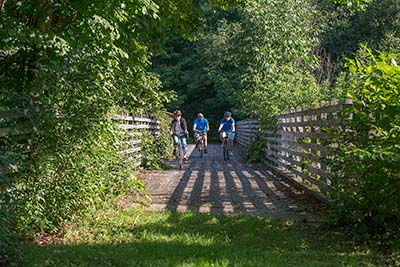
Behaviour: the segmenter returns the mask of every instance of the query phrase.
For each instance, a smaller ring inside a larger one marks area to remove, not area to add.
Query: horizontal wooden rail
[[[126,113],[122,113],[118,114],[114,117],[118,122],[118,127],[123,130],[127,133],[127,138],[121,141],[121,149],[120,154],[125,156],[127,160],[137,167],[141,164],[142,157],[141,136],[143,135],[142,131],[147,131],[156,138],[160,133],[161,129],[159,120],[133,114]]]
[[[339,114],[345,107],[352,104],[352,100],[347,100],[343,103],[338,103],[335,99],[329,103],[325,102],[321,102],[320,106],[298,108],[285,111],[274,118],[276,121],[275,130],[265,129],[261,129],[258,121],[254,119],[239,121],[236,124],[236,141],[240,144],[245,146],[249,144],[252,135],[263,135],[265,146],[265,156],[264,163],[271,169],[325,202],[330,202],[329,194],[331,190],[329,176],[329,171],[325,160],[329,160],[329,152],[338,145],[329,143],[328,135],[326,130],[330,129],[334,129],[342,124],[342,120]]]
[[[149,118],[145,116],[134,115],[127,113],[113,115],[113,119],[118,122],[118,127],[126,133],[126,137],[124,140],[120,140],[120,149],[119,154],[123,155],[130,162],[136,167],[141,164],[142,153],[141,136],[143,135],[143,131],[147,131],[152,135],[156,137],[160,134],[160,120]],[[31,131],[19,129],[20,124],[20,120],[29,116],[29,112],[28,109],[15,109],[11,110],[6,110],[0,111],[0,142],[3,138],[4,143],[5,138],[12,136],[18,138],[20,143],[18,146],[28,154],[29,154],[29,146],[26,145],[31,137],[30,132]],[[0,173],[4,173],[17,172],[19,163],[12,162],[5,166],[0,166]]]

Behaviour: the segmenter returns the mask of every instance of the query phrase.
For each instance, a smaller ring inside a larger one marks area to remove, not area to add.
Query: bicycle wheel
[[[229,155],[228,144],[225,145],[227,145],[226,148],[226,159],[229,160]]]
[[[200,157],[203,158],[204,150],[204,142],[202,141],[199,146]]]

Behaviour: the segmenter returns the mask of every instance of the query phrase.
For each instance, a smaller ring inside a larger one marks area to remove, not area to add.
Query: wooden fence
[[[22,133],[16,129],[18,128],[12,126],[16,120],[26,117],[28,113],[28,109],[13,109],[15,110],[0,111],[0,138],[3,138],[9,135],[20,134]]]
[[[133,163],[137,168],[141,163],[141,137],[143,133],[143,130],[148,131],[152,135],[156,137],[160,134],[160,121],[156,119],[151,119],[140,115],[124,114],[120,113],[113,118],[117,120],[119,128],[123,129],[126,133],[126,138],[121,141],[121,150],[119,153],[126,156],[127,160]],[[6,138],[11,135],[17,135],[19,140],[19,145],[22,149],[19,151],[26,151],[23,153],[29,154],[29,146],[27,145],[30,137],[30,132],[19,130],[20,122],[27,118],[28,110],[20,109],[16,109],[14,110],[0,111],[0,146],[3,142],[7,142]],[[6,163],[6,166],[0,166],[0,173],[14,172],[18,170],[18,164],[14,162],[15,163]]]
[[[160,133],[160,121],[156,119],[152,119],[142,116],[131,114],[119,114],[114,117],[118,122],[118,127],[126,131],[126,139],[121,142],[121,149],[120,154],[125,155],[129,161],[133,163],[136,167],[140,165],[142,156],[141,137],[143,133],[142,131],[145,130],[149,132],[152,136],[157,137]]]
[[[329,158],[329,151],[335,148],[335,144],[328,143],[327,129],[331,129],[340,126],[342,122],[339,115],[345,105],[349,105],[353,102],[349,99],[343,104],[338,103],[335,99],[329,103],[321,102],[321,105],[312,107],[291,109],[275,117],[276,121],[276,128],[273,130],[263,130],[255,119],[236,122],[237,142],[243,145],[247,145],[250,141],[250,137],[255,134],[264,135],[265,145],[265,159],[264,163],[273,170],[277,172],[324,201],[329,201],[330,184],[328,167],[326,163]]]

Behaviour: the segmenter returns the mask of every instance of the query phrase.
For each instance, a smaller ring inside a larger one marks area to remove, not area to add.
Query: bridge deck
[[[152,198],[150,209],[161,210],[203,212],[215,214],[226,214],[235,213],[295,220],[312,221],[318,220],[319,217],[317,213],[320,207],[319,203],[294,188],[280,178],[276,176],[265,167],[257,165],[244,163],[241,157],[242,153],[237,144],[234,151],[234,156],[228,161],[224,161],[220,144],[209,144],[208,153],[201,159],[198,151],[194,149],[194,145],[189,145],[190,158],[182,171],[178,170],[176,161],[168,161],[172,169],[160,171],[146,171],[141,177],[145,182],[145,188],[151,192]]]

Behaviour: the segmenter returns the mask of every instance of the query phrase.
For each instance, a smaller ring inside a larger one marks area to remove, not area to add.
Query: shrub
[[[31,140],[31,148],[29,162],[16,175],[13,179],[16,188],[11,193],[12,197],[18,200],[18,205],[15,205],[16,219],[19,230],[30,234],[47,231],[57,231],[61,222],[71,220],[101,205],[111,197],[123,193],[127,187],[135,182],[128,169],[124,167],[125,163],[123,159],[118,153],[118,148],[115,144],[119,142],[120,133],[112,119],[99,119],[99,124],[71,125],[69,130],[60,129],[55,131],[49,124],[51,134],[41,133],[33,136]],[[69,124],[66,120],[59,125]]]
[[[347,65],[350,70],[351,87],[348,94],[353,100],[354,104],[343,113],[347,116],[351,113],[351,119],[347,119],[343,128],[337,136],[335,141],[340,145],[332,162],[332,168],[335,174],[333,178],[335,205],[335,221],[342,223],[351,223],[355,225],[356,233],[376,235],[380,238],[399,238],[398,232],[400,219],[400,68],[395,61],[396,55],[380,53],[374,54],[364,44],[355,60],[348,60]]]
[[[163,169],[168,167],[161,161],[169,155],[172,149],[172,140],[169,133],[169,129],[170,117],[163,112],[158,112],[154,117],[158,119],[160,123],[159,127],[159,134],[155,137],[151,135],[148,131],[144,131],[141,136],[142,158],[141,166],[147,169]]]
[[[264,135],[260,133],[256,133],[258,134],[254,134],[250,137],[250,141],[246,149],[246,161],[250,163],[262,163],[265,158],[265,150],[266,144]]]
[[[19,248],[19,244],[20,238],[17,233],[13,229],[11,223],[14,219],[8,208],[9,204],[5,200],[3,194],[0,199],[2,200],[0,208],[0,266],[17,266],[17,264],[21,259],[21,251]]]

